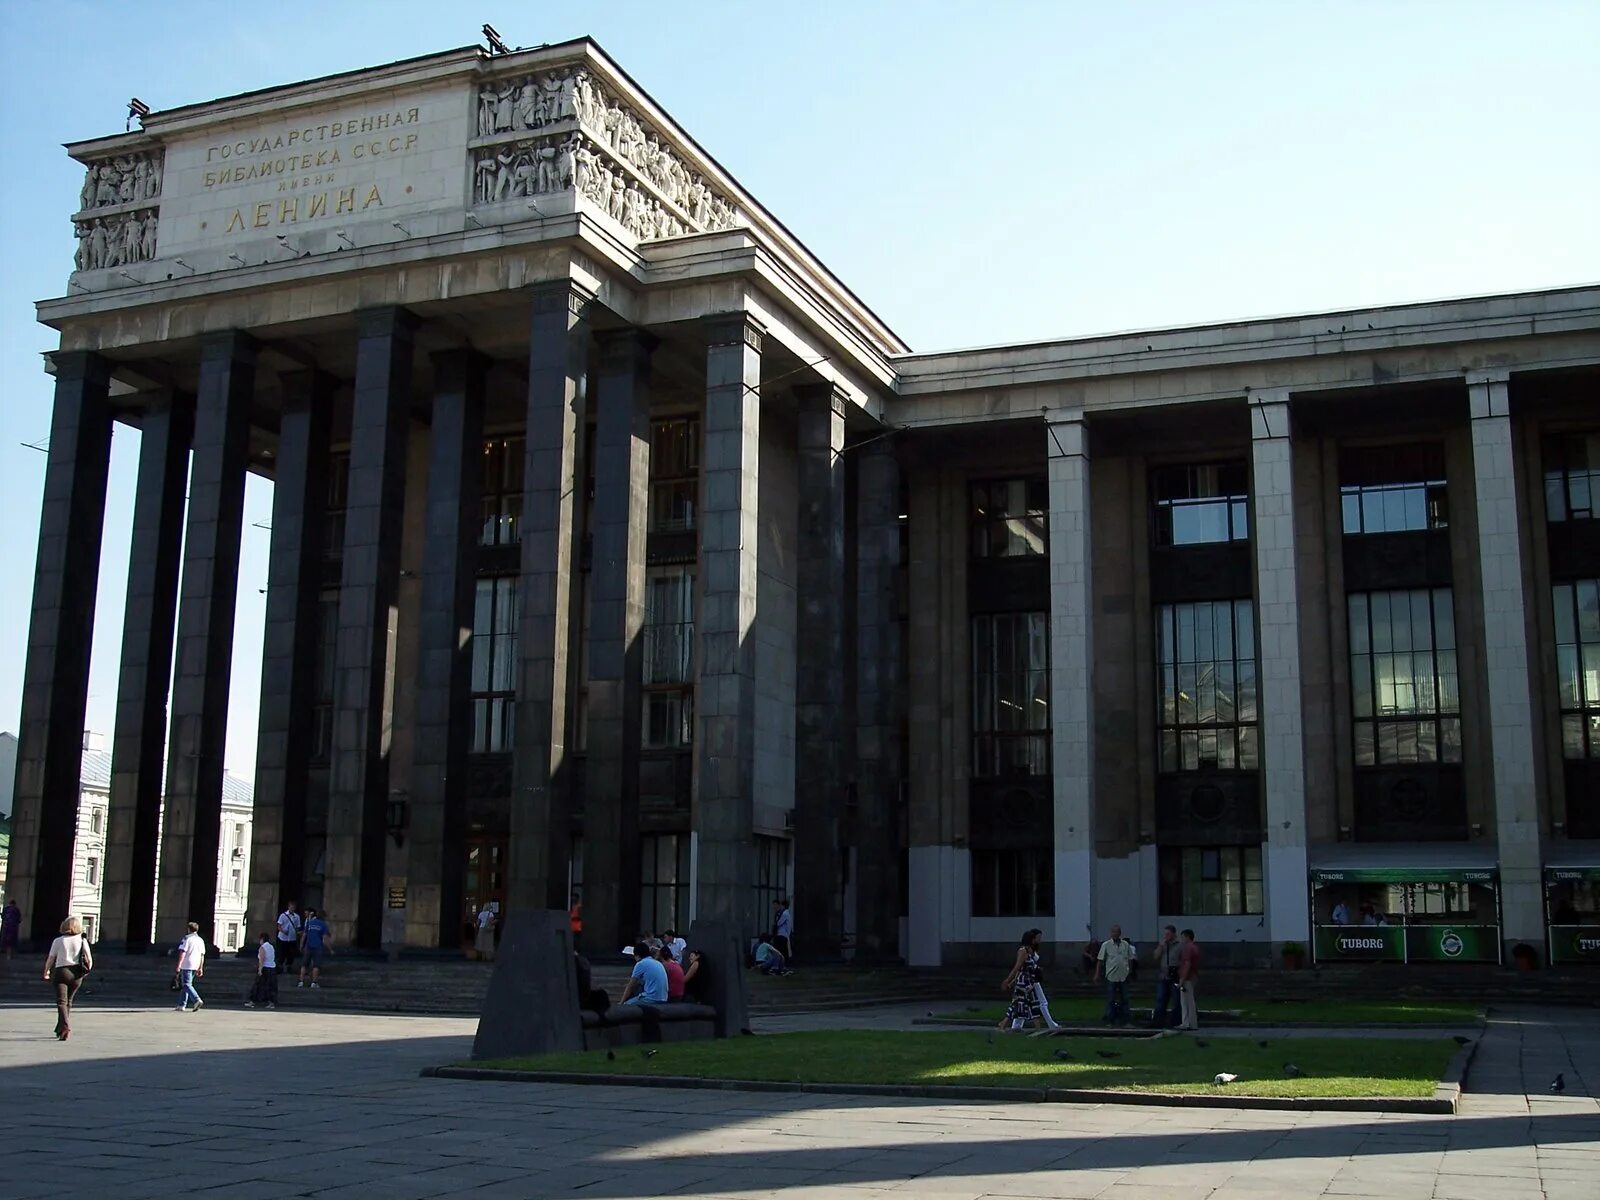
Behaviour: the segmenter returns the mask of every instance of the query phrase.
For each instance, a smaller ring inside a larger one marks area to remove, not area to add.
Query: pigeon
[[[1263,1049],[1268,1048],[1269,1044],[1268,1040],[1258,1040],[1257,1043],[1258,1047]]]
[[[659,1052],[655,1049],[648,1049],[642,1052],[645,1058],[652,1058]]]
[[[1214,1085],[1221,1085],[1231,1083],[1237,1080],[1238,1076],[1233,1073],[1221,1072],[1216,1074],[1213,1081]]]
[[[989,1045],[993,1045],[995,1041],[995,1031],[991,1029],[987,1033],[986,1040]]]
[[[1458,1046],[1464,1046],[1470,1043],[1471,1039],[1463,1035],[1454,1035],[1453,1039]]]
[[[1561,1093],[1565,1091],[1564,1073],[1558,1073],[1554,1078],[1549,1087],[1550,1093]]]
[[[1112,1059],[1121,1057],[1120,1052],[1101,1049],[1096,1051],[1096,1054],[1103,1059]]]
[[[1196,1038],[1194,1041],[1194,1045],[1198,1048],[1203,1049],[1209,1047],[1209,1042],[1203,1039]]]
[[[614,1061],[616,1057],[614,1051],[608,1050],[606,1055],[607,1061]]]
[[[1284,1065],[1284,1073],[1291,1078],[1299,1077],[1303,1075],[1302,1071],[1295,1063],[1288,1063]]]
[[[1067,1061],[1076,1061],[1074,1056],[1067,1049],[1059,1049],[1054,1052],[1055,1057],[1060,1060]]]

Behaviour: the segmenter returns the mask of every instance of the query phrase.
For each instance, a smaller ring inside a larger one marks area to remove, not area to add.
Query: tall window
[[[330,557],[342,557],[348,501],[348,492],[350,456],[348,451],[330,454],[328,469],[328,483],[325,516],[325,554]]]
[[[319,624],[316,657],[316,691],[311,716],[311,758],[314,763],[325,764],[331,756],[333,718],[337,673],[336,644],[337,640],[339,599],[337,590],[327,590],[320,594],[318,613]]]
[[[698,490],[700,439],[700,421],[696,416],[654,422],[651,429],[650,498],[650,529],[661,532],[694,529]]]
[[[481,501],[482,523],[478,543],[485,546],[516,544],[520,542],[524,483],[524,440],[521,436],[486,440],[483,445],[483,467]]]
[[[1159,852],[1160,906],[1162,914],[1192,916],[1260,914],[1264,911],[1261,846],[1257,845],[1211,847],[1162,847]]]
[[[99,881],[99,859],[96,857],[88,857],[86,861],[86,882],[92,886],[97,885]]]
[[[762,930],[770,930],[772,922],[772,903],[788,897],[788,873],[792,843],[786,838],[757,835],[755,839],[757,856],[755,889],[756,895],[756,916]]]
[[[1461,762],[1461,729],[1452,592],[1451,588],[1350,594],[1348,598],[1356,764],[1363,766]]]
[[[971,486],[972,556],[978,558],[1033,557],[1047,555],[1047,537],[1048,485],[1044,478],[978,482]]]
[[[1048,848],[1023,849],[975,849],[971,852],[972,912],[973,916],[1020,917],[1049,915],[1053,913],[1053,851]]]
[[[644,638],[644,710],[643,747],[650,749],[684,748],[692,744],[693,706],[694,591],[695,571],[688,567],[652,568],[647,575]]]
[[[1563,752],[1566,759],[1600,758],[1600,579],[1555,584],[1552,589],[1555,622]]]
[[[1208,770],[1256,770],[1259,765],[1257,694],[1252,601],[1237,600],[1163,605],[1158,609],[1160,769],[1165,772]]]
[[[1156,468],[1152,476],[1156,543],[1163,546],[1203,544],[1247,540],[1249,536],[1248,495],[1248,468],[1240,463],[1171,466]]]
[[[688,923],[689,848],[690,838],[686,833],[641,836],[641,928],[657,934],[667,929],[683,932]]]
[[[243,893],[242,876],[242,869],[236,868],[231,871],[231,891],[234,896],[241,896]]]
[[[984,614],[972,618],[973,723],[972,768],[975,777],[1043,776],[1050,772],[1048,619],[1045,613]]]
[[[472,753],[508,752],[512,749],[515,700],[518,608],[517,599],[517,576],[505,576],[477,580],[472,643],[471,685],[473,716]]]
[[[1548,522],[1591,519],[1600,517],[1600,431],[1556,436],[1546,439],[1544,450],[1546,504]]]
[[[1344,534],[1351,535],[1447,528],[1448,524],[1448,499],[1443,446],[1434,444],[1347,449],[1341,463],[1341,496]]]
[[[103,813],[101,809],[96,808],[91,811],[90,820],[90,830],[92,834],[98,835],[102,833],[103,829]]]

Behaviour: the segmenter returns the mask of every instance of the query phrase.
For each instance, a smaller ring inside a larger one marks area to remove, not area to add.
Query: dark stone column
[[[107,400],[111,366],[99,356],[78,352],[55,353],[55,395],[43,498],[21,709],[7,894],[18,902],[34,944],[47,946],[68,910],[80,788],[82,741],[111,436],[111,415]]]
[[[421,611],[408,864],[408,944],[453,946],[459,943],[469,750],[472,732],[471,673],[476,558],[482,522],[483,417],[486,359],[470,349],[453,349],[432,355],[434,379],[421,589]]]
[[[844,462],[842,456],[847,399],[829,384],[797,388],[799,524],[796,689],[795,804],[795,923],[810,957],[838,957],[843,943],[843,892],[841,822],[844,786],[844,739],[846,732],[843,631],[845,596]]]
[[[886,438],[862,448],[857,455],[856,666],[857,688],[857,817],[856,923],[858,960],[877,961],[898,958],[900,897],[898,827],[901,787],[902,704],[905,685],[905,664],[896,580],[901,559],[900,472],[893,448]]]
[[[213,941],[224,759],[245,478],[257,348],[254,341],[238,330],[210,335],[202,342],[177,634],[176,668],[172,691],[165,808],[161,839],[157,942],[166,946],[177,942],[189,920],[199,923],[202,935]]]
[[[123,945],[131,951],[148,949],[152,930],[166,739],[167,702],[170,683],[189,452],[194,430],[193,398],[166,393],[153,395],[141,418],[141,445],[134,507],[108,807],[108,825],[100,940],[105,945]]]
[[[697,620],[699,670],[696,689],[696,786],[691,815],[698,846],[696,920],[722,922],[746,932],[758,927],[754,901],[753,843],[755,664],[753,629],[757,603],[758,541],[758,481],[761,331],[746,315],[738,314],[712,321],[708,327],[707,382],[702,463],[701,600]]]
[[[345,945],[377,946],[381,935],[385,880],[384,863],[389,780],[390,721],[393,701],[393,613],[397,597],[416,318],[402,308],[382,308],[359,312],[356,374],[352,407],[349,476],[336,647],[336,683],[325,863],[324,901],[334,936]]]
[[[571,839],[567,748],[576,609],[574,590],[580,535],[581,440],[584,422],[588,329],[584,315],[591,297],[569,280],[560,280],[532,287],[523,525],[519,595],[518,675],[508,891],[508,907],[518,910],[566,908]]]
[[[280,376],[283,398],[276,461],[264,633],[247,929],[256,932],[271,926],[286,899],[304,900],[306,804],[313,730],[309,716],[316,699],[316,661],[320,627],[321,564],[324,538],[335,379],[325,373],[305,369]]]
[[[638,932],[640,899],[639,766],[646,538],[649,494],[649,359],[655,340],[642,331],[630,330],[608,336],[603,342],[594,453],[595,491],[590,581],[587,701],[588,715],[584,797],[584,926],[593,946],[615,948]]]

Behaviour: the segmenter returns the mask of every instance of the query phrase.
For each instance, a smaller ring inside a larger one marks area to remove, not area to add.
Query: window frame
[[[1152,546],[1163,549],[1248,542],[1251,534],[1251,495],[1248,463],[1236,460],[1166,464],[1151,468],[1149,479]],[[1226,523],[1227,536],[1179,536],[1177,515],[1212,508],[1223,510],[1211,518],[1222,517]]]
[[[1555,679],[1559,733],[1564,761],[1600,760],[1600,579],[1572,579],[1551,584],[1552,630],[1555,646]]]
[[[1050,623],[1047,611],[972,614],[969,621],[971,653],[970,762],[973,779],[1043,778],[1051,775]],[[1002,719],[1005,709],[1025,714],[1020,721]],[[1009,629],[1009,654],[1002,647],[1001,629]],[[1006,696],[1002,694],[1002,681],[1010,681]]]
[[[650,459],[648,528],[650,532],[671,533],[693,531],[698,527],[702,440],[701,421],[697,414],[653,419],[650,427],[651,449]]]
[[[1463,760],[1461,689],[1453,587],[1378,590],[1347,593],[1346,604],[1353,759],[1357,769],[1461,764]],[[1416,646],[1417,599],[1426,597],[1428,609],[1428,646]],[[1406,597],[1405,648],[1396,646],[1395,600]],[[1393,670],[1386,685],[1380,672],[1380,659],[1410,659],[1408,676]],[[1414,699],[1409,705],[1384,704],[1384,695],[1399,698],[1403,686]],[[1381,598],[1386,609],[1384,637],[1380,638],[1375,601]],[[1426,675],[1417,674],[1416,657],[1426,654],[1432,667]],[[1431,708],[1415,700],[1419,693],[1432,697]],[[1448,625],[1441,624],[1440,613],[1448,613]],[[1357,605],[1362,611],[1358,626]]]
[[[1054,855],[1051,847],[1027,847],[1023,848],[973,848],[969,854],[971,916],[976,917],[1024,918],[1054,916]]]
[[[475,582],[469,689],[472,717],[472,727],[469,754],[511,753],[515,743],[515,719],[518,667],[518,631],[520,612],[519,575],[480,576]],[[483,627],[484,597],[488,595],[487,627]]]
[[[1167,775],[1230,770],[1255,771],[1260,769],[1259,665],[1253,596],[1225,600],[1176,602],[1156,605],[1155,655],[1157,671],[1157,771]],[[1228,658],[1217,657],[1217,609],[1227,606]],[[1183,721],[1184,682],[1188,671],[1193,671],[1195,717]],[[1224,664],[1232,719],[1223,720],[1220,713]],[[1185,617],[1192,617],[1192,658],[1183,660]],[[1209,618],[1203,640],[1199,616],[1203,609]],[[1240,701],[1248,685],[1250,700],[1247,711]],[[1204,752],[1209,735],[1213,751],[1209,761]],[[1248,640],[1248,656],[1241,656],[1241,640]],[[1224,753],[1223,730],[1231,731],[1226,741],[1231,751]],[[1199,657],[1203,647],[1209,647],[1210,658]],[[1203,717],[1209,706],[1211,720]],[[1188,750],[1193,745],[1192,766]]]
[[[1049,553],[1049,501],[1047,476],[1029,475],[969,481],[969,552],[972,559],[985,561],[1015,559],[1046,558]]]
[[[1160,848],[1158,866],[1160,915],[1191,917],[1239,917],[1264,914],[1265,908],[1264,855],[1260,842],[1223,845],[1164,846]]]
[[[1546,435],[1543,444],[1544,481],[1547,524],[1600,519],[1600,430],[1576,430]],[[1582,494],[1583,503],[1573,503]]]
[[[525,470],[526,442],[522,434],[486,438],[483,442],[483,464],[480,488],[480,524],[478,543],[480,547],[519,545],[521,541]]]

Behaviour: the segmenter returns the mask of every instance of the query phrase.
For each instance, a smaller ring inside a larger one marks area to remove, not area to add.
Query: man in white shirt
[[[1127,994],[1127,983],[1137,954],[1132,942],[1122,938],[1120,925],[1112,924],[1111,937],[1102,944],[1098,953],[1095,970],[1095,980],[1105,977],[1107,997],[1103,1023],[1122,1025],[1127,1024],[1130,1016]]]
[[[773,935],[773,945],[781,952],[788,963],[793,963],[792,937],[793,927],[793,918],[787,897],[774,901],[775,913]]]
[[[195,1011],[202,1007],[204,1002],[194,987],[195,978],[203,978],[206,946],[199,933],[199,925],[194,922],[188,922],[186,935],[179,943],[179,956],[177,970],[180,986],[178,1011],[188,1012]]]
[[[275,964],[279,973],[288,970],[297,955],[302,931],[302,921],[295,902],[291,900],[287,902],[284,910],[277,919]]]
[[[1342,899],[1334,907],[1332,913],[1332,920],[1333,924],[1341,926],[1350,924],[1350,916],[1347,904]]]

